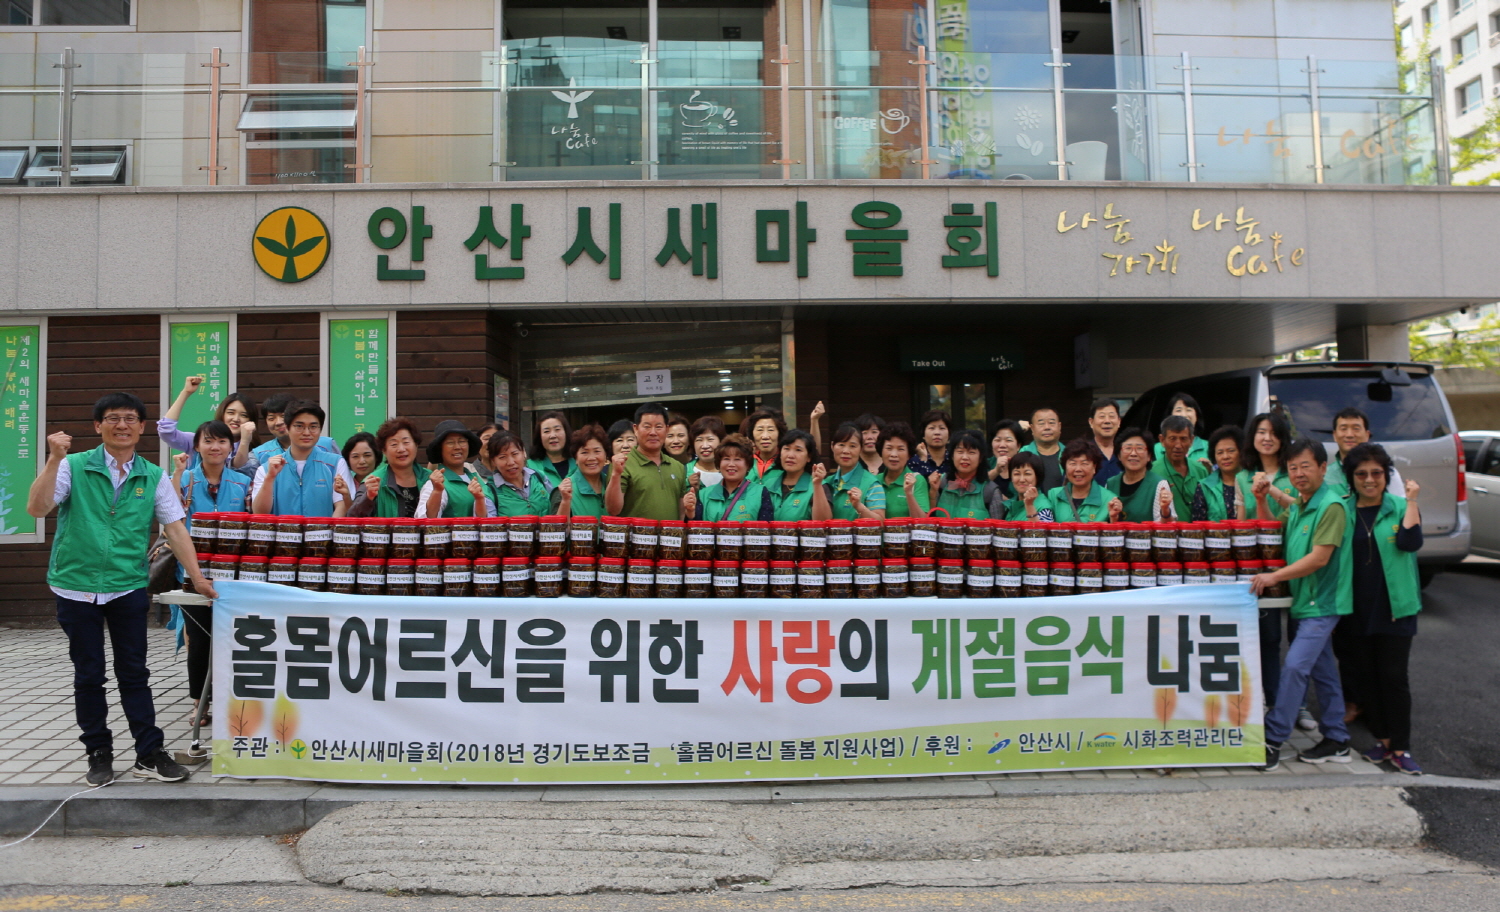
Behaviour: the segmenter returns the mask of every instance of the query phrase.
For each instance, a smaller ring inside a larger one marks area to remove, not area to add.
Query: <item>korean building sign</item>
[[[328,425],[323,432],[340,439],[361,431],[373,432],[388,415],[392,386],[390,351],[392,339],[389,319],[329,319],[328,324]]]
[[[228,394],[228,367],[229,325],[227,321],[193,323],[171,323],[168,337],[169,374],[168,393],[174,397],[189,376],[204,376],[204,381],[185,404],[178,422],[181,429],[193,431],[203,422],[212,418],[217,405]]]
[[[4,362],[3,386],[0,390],[0,542],[12,536],[31,538],[40,534],[40,521],[33,519],[25,513],[28,490],[37,473],[40,446],[44,447],[40,434],[40,389],[41,327],[37,323],[0,327],[0,355]]]

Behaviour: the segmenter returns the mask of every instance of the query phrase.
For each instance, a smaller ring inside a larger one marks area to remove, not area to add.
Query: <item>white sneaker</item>
[[[1317,721],[1306,707],[1299,709],[1296,721],[1296,726],[1305,731],[1316,731],[1319,727]]]

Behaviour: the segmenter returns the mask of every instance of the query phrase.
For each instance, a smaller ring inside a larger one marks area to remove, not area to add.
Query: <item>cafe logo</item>
[[[310,278],[318,272],[327,260],[330,250],[329,233],[323,221],[314,213],[299,207],[281,207],[264,216],[255,228],[253,246],[254,257],[259,267],[272,278],[282,282],[295,283]]]

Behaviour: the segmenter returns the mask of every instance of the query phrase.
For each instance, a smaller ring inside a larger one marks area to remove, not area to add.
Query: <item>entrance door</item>
[[[920,437],[922,429],[917,423],[922,414],[934,408],[949,412],[958,427],[976,429],[984,439],[988,439],[988,427],[1000,418],[1000,372],[925,373],[916,376],[913,381],[913,428]]]

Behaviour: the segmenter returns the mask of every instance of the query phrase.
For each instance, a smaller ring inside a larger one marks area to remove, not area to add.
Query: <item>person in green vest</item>
[[[1254,576],[1249,587],[1259,597],[1269,586],[1289,581],[1293,599],[1289,615],[1298,622],[1279,675],[1275,701],[1265,720],[1266,758],[1264,768],[1268,771],[1279,767],[1281,746],[1291,734],[1310,682],[1316,686],[1322,714],[1319,724],[1323,736],[1318,745],[1297,755],[1300,761],[1317,764],[1328,762],[1348,763],[1351,758],[1341,682],[1331,640],[1340,617],[1352,613],[1347,501],[1340,490],[1324,484],[1328,456],[1321,443],[1300,436],[1287,445],[1285,456],[1288,474],[1299,496],[1286,512],[1284,539],[1286,566]],[[1270,481],[1262,478],[1256,482],[1256,495],[1262,496]]]
[[[1184,417],[1189,422],[1190,432],[1190,442],[1186,456],[1187,461],[1193,465],[1209,459],[1210,448],[1204,436],[1206,432],[1201,409],[1194,397],[1184,392],[1178,392],[1169,399],[1167,406],[1168,416]],[[1159,467],[1165,465],[1166,458],[1165,432],[1163,438],[1155,445],[1153,453],[1154,464]]]
[[[421,433],[409,419],[402,417],[386,419],[377,430],[375,437],[383,457],[382,463],[366,477],[348,514],[356,517],[411,518],[417,515],[420,493],[432,473],[427,467],[415,461],[421,449]]]
[[[876,479],[885,493],[886,518],[926,517],[930,508],[929,486],[919,474],[908,467],[917,442],[914,431],[905,422],[893,421],[884,425],[876,444],[882,459],[882,470]]]
[[[1371,442],[1369,418],[1361,409],[1346,406],[1334,415],[1332,436],[1337,449],[1337,455],[1330,461],[1328,473],[1325,483],[1338,485],[1346,489],[1352,488],[1343,470],[1343,465],[1351,451],[1356,447]],[[1404,480],[1393,464],[1389,471],[1388,492],[1399,497],[1405,490]]]
[[[471,459],[479,458],[481,445],[477,436],[460,421],[445,418],[437,427],[426,449],[428,463],[437,465],[423,486],[419,495],[416,518],[443,517],[485,517],[492,514],[487,506],[483,479],[466,465]]]
[[[485,454],[494,471],[484,493],[483,506],[487,515],[504,517],[547,515],[551,507],[552,487],[545,476],[528,466],[526,450],[520,438],[512,432],[502,430],[493,435],[485,445]]]
[[[885,518],[886,494],[877,477],[867,469],[862,460],[862,432],[853,422],[844,422],[835,429],[831,438],[831,445],[835,466],[823,483],[834,520],[881,519]]]
[[[994,500],[989,505],[990,518],[1013,521],[1055,522],[1055,511],[1050,498],[1040,490],[1039,483],[1044,474],[1044,464],[1037,454],[1022,451],[1010,460],[1011,479],[1016,496],[1002,500]]]
[[[1333,642],[1346,690],[1346,719],[1356,693],[1359,713],[1377,743],[1363,755],[1373,763],[1389,762],[1400,773],[1419,776],[1421,769],[1411,754],[1411,700],[1408,669],[1410,651],[1422,605],[1416,555],[1423,541],[1418,495],[1421,487],[1413,480],[1403,482],[1404,497],[1389,493],[1388,487],[1393,468],[1389,455],[1380,445],[1365,443],[1354,446],[1346,456],[1342,474],[1353,482],[1354,501],[1347,527],[1353,613],[1340,619]]]
[[[136,452],[147,416],[143,402],[132,393],[114,392],[93,404],[94,433],[102,438],[99,448],[70,454],[72,436],[60,430],[47,436],[47,460],[28,491],[27,513],[38,520],[59,509],[46,580],[56,598],[57,619],[67,639],[73,670],[74,709],[88,761],[87,783],[98,787],[113,781],[113,745],[106,688],[106,628],[114,662],[115,687],[135,741],[137,760],[130,772],[137,777],[177,783],[188,778],[188,772],[163,750],[164,736],[157,724],[147,665],[147,625],[150,608],[148,553],[155,523],[161,523],[168,544],[197,593],[213,601],[218,594],[198,565],[181,500],[164,472]]]
[[[935,472],[928,477],[930,501],[935,505],[934,510],[950,518],[988,518],[989,512],[984,496],[986,477],[982,471],[985,443],[979,432],[967,428],[959,432],[951,447],[952,472]]]
[[[779,467],[768,470],[759,479],[773,501],[773,520],[781,521],[827,520],[831,518],[831,508],[822,483],[827,474],[826,468],[819,460],[819,451],[816,443],[808,432],[798,429],[790,429],[782,435],[780,448]],[[760,447],[757,441],[755,459],[760,460]]]
[[[1246,519],[1280,519],[1289,505],[1295,500],[1295,490],[1286,470],[1285,451],[1291,440],[1291,432],[1285,418],[1278,412],[1256,414],[1249,424],[1249,437],[1245,451],[1245,469],[1252,474],[1252,489],[1263,478],[1270,483],[1264,490],[1266,494],[1253,496],[1246,504]]]
[[[997,497],[1006,499],[1015,495],[1009,479],[1009,462],[1022,449],[1025,433],[1019,422],[1012,419],[1000,419],[993,429],[990,442],[991,454],[985,462],[987,480],[986,487],[986,502],[990,503]]]
[[[1154,464],[1152,468],[1166,479],[1173,495],[1172,515],[1163,519],[1186,520],[1191,516],[1192,504],[1200,482],[1209,475],[1210,469],[1207,465],[1189,458],[1190,449],[1196,439],[1189,419],[1181,415],[1169,415],[1163,420],[1161,429],[1162,441],[1157,448],[1164,448],[1165,461]]]
[[[1104,455],[1091,438],[1079,438],[1065,445],[1061,457],[1066,480],[1065,484],[1047,493],[1057,522],[1114,523],[1123,513],[1123,503],[1095,481],[1097,474],[1105,461]]]
[[[757,521],[770,522],[774,517],[774,503],[760,481],[747,477],[754,462],[755,448],[751,441],[739,434],[731,434],[719,445],[714,458],[722,477],[722,482],[706,486],[700,493],[697,489],[690,490],[686,498],[689,516],[695,520],[740,522]]]
[[[788,429],[781,411],[768,406],[761,406],[751,413],[741,424],[739,431],[741,435],[752,441],[756,449],[753,477],[763,479],[766,473],[779,467],[781,459],[781,442]],[[817,446],[815,438],[808,437],[816,452]]]
[[[1151,441],[1148,435],[1140,428],[1126,428],[1115,437],[1116,450],[1121,462],[1122,473],[1109,479],[1105,486],[1110,494],[1120,499],[1123,509],[1119,521],[1132,522],[1153,522],[1172,518],[1173,498],[1171,487],[1167,481],[1150,468]]]
[[[1049,406],[1035,409],[1030,420],[1031,443],[1023,447],[1022,451],[1039,455],[1045,469],[1040,487],[1045,492],[1063,484],[1063,473],[1060,459],[1062,447],[1061,443],[1062,425],[1057,411]]]
[[[1246,504],[1252,500],[1250,474],[1242,468],[1242,430],[1236,426],[1226,426],[1218,429],[1209,437],[1208,445],[1215,463],[1215,470],[1199,482],[1194,496],[1190,514],[1192,521],[1220,522],[1246,519]]]
[[[556,487],[571,474],[574,466],[568,452],[573,432],[563,411],[551,410],[537,416],[533,431],[533,442],[528,454],[528,467],[544,475],[551,486]]]
[[[548,511],[551,515],[591,517],[606,516],[604,493],[607,483],[609,460],[607,453],[608,442],[606,432],[600,424],[592,423],[573,432],[569,448],[569,454],[574,466],[572,472],[552,492]]]

